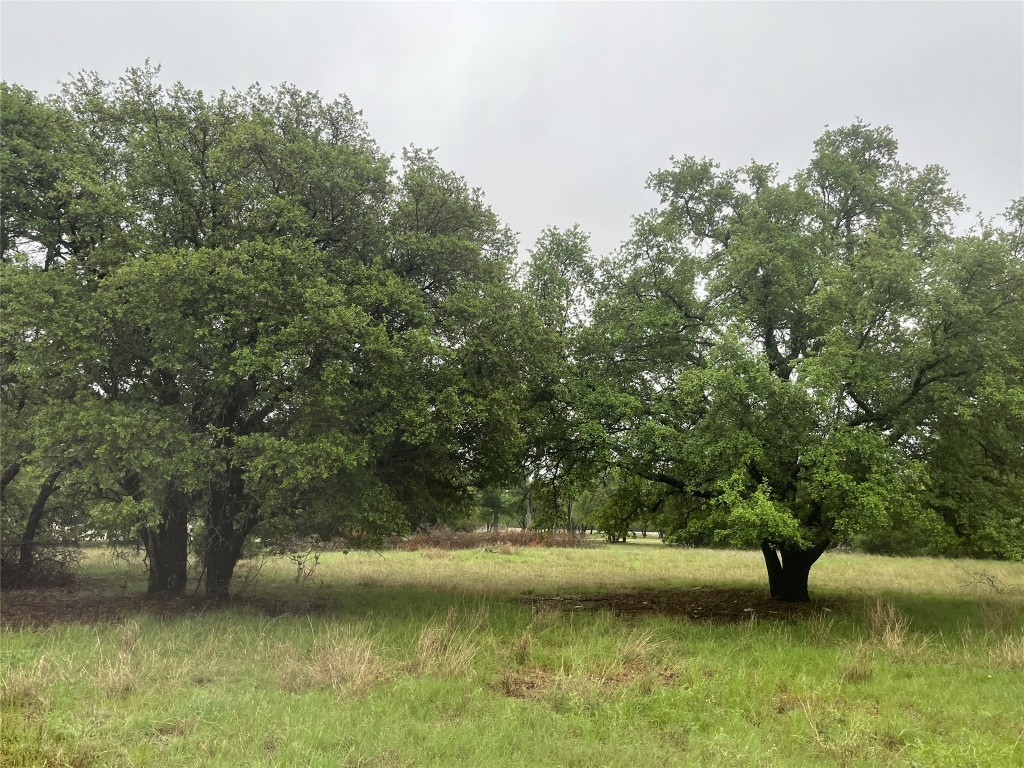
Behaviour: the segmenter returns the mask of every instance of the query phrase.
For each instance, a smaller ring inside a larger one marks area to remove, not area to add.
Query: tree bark
[[[831,542],[826,540],[806,550],[785,546],[776,546],[767,540],[762,540],[761,547],[767,569],[770,592],[773,598],[782,602],[810,602],[808,583],[810,569]]]
[[[19,567],[24,570],[28,570],[33,567],[35,560],[35,537],[45,514],[47,501],[57,489],[57,481],[61,473],[59,469],[49,475],[45,480],[30,511],[28,519],[20,541],[19,560]]]
[[[259,521],[257,515],[247,508],[242,473],[237,467],[229,467],[225,474],[224,482],[216,486],[212,491],[206,517],[207,539],[203,560],[206,577],[205,593],[207,598],[220,601],[228,599],[234,568],[241,557],[243,546],[249,534]]]
[[[141,529],[140,535],[146,550],[149,570],[148,592],[152,594],[164,594],[181,595],[186,587],[189,536],[188,532],[189,500],[187,494],[170,483],[165,498],[161,521],[157,527]]]
[[[234,568],[240,556],[241,546],[236,546],[233,537],[222,538],[218,536],[208,540],[204,558],[206,578],[205,594],[207,599],[213,600],[226,601],[229,597]]]
[[[14,461],[7,466],[0,475],[0,493],[6,488],[8,484],[14,480],[19,473],[22,467],[22,463],[19,461]]]

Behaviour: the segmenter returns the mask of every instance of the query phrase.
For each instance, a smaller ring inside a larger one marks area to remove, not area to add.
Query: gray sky
[[[787,175],[808,162],[813,141],[824,129],[862,119],[893,126],[907,162],[942,164],[973,210],[993,216],[1024,191],[1024,2],[982,3],[471,3],[183,3],[3,2],[0,6],[0,75],[6,80],[48,93],[69,73],[90,68],[111,80],[147,58],[162,65],[164,78],[208,91],[285,81],[331,96],[345,92],[362,111],[382,148],[397,155],[403,146],[437,147],[440,161],[483,189],[496,212],[520,234],[524,251],[544,226],[579,224],[593,233],[594,250],[604,254],[628,236],[630,218],[657,202],[644,187],[647,174],[668,164],[670,155],[710,156],[729,167],[754,159],[778,163]]]

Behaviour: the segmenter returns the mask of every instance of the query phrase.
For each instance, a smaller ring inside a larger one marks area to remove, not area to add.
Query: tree
[[[80,275],[71,280],[60,270],[66,261],[84,253],[97,242],[115,236],[96,213],[110,206],[109,190],[95,161],[88,136],[55,99],[41,100],[31,91],[0,83],[3,140],[0,150],[0,185],[2,206],[0,282],[6,304],[0,323],[0,353],[3,365],[0,400],[3,435],[3,456],[0,492],[4,507],[3,544],[5,566],[15,561],[22,577],[37,567],[38,534],[45,529],[44,521],[57,509],[65,530],[80,521],[79,451],[63,430],[63,408],[82,393],[82,385],[73,369],[56,360],[57,348],[44,329],[55,305],[71,296],[80,297],[85,289]],[[75,324],[85,319],[81,313],[68,313],[62,321]]]
[[[580,431],[586,422],[580,420],[576,404],[580,399],[581,370],[577,363],[576,346],[588,320],[591,301],[590,290],[595,274],[595,265],[587,234],[575,226],[566,230],[551,228],[543,232],[530,252],[523,276],[523,288],[532,303],[538,326],[534,336],[534,346],[541,364],[535,368],[528,405],[532,420],[531,439],[527,448],[524,476],[531,487],[529,495],[533,524],[546,529],[564,528],[571,531],[575,527],[573,510],[576,499],[592,479],[593,462],[588,436]]]
[[[51,155],[28,156],[28,170],[9,173],[18,205],[5,226],[5,275],[19,309],[5,334],[25,376],[46,384],[41,391],[81,458],[74,476],[92,490],[91,520],[109,530],[127,530],[146,547],[152,592],[182,592],[185,583],[190,530],[197,533],[208,597],[224,599],[245,541],[257,529],[263,539],[312,534],[369,542],[425,521],[445,519],[473,507],[476,488],[507,482],[520,460],[523,440],[519,409],[531,352],[523,295],[510,283],[515,240],[473,188],[438,165],[430,153],[410,149],[400,175],[376,148],[359,114],[343,96],[331,102],[289,86],[207,96],[179,85],[164,88],[154,67],[129,70],[116,84],[79,75],[48,106],[81,142],[85,182],[70,184],[82,216],[65,221],[38,189],[65,189],[45,167]],[[33,142],[31,130],[4,122],[5,143]],[[90,223],[84,236],[67,236],[78,219]],[[19,100],[32,107],[33,99],[14,89]]]
[[[961,205],[938,167],[915,169],[899,162],[891,130],[858,123],[824,133],[808,168],[783,181],[772,166],[754,164],[731,172],[689,156],[652,175],[648,185],[662,197],[660,207],[637,218],[632,238],[603,266],[604,282],[586,342],[591,385],[596,394],[587,413],[604,428],[607,460],[622,471],[664,487],[664,495],[682,497],[680,537],[762,547],[772,596],[785,601],[807,600],[809,569],[830,544],[867,532],[908,531],[937,542],[959,533],[978,551],[1006,555],[1019,552],[1021,426],[1022,270],[1018,238],[990,231],[955,238],[948,222]],[[973,494],[985,509],[961,503]]]

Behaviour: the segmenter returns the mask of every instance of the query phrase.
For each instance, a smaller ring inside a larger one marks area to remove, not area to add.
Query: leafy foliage
[[[661,497],[689,498],[677,539],[700,541],[710,532],[720,542],[816,555],[830,543],[898,531],[936,549],[947,549],[956,537],[972,552],[1019,558],[1022,437],[1020,414],[1024,276],[1018,234],[985,228],[963,237],[951,235],[949,220],[961,207],[937,166],[919,170],[900,163],[891,130],[858,124],[825,132],[807,169],[781,181],[773,167],[755,164],[729,172],[690,156],[651,176],[649,185],[663,199],[660,207],[637,218],[632,238],[602,265],[602,285],[580,359],[593,397],[579,402],[605,436],[604,461],[635,477],[616,493],[660,503],[656,490],[627,492],[641,481],[662,485]]]
[[[166,89],[148,65],[110,84],[85,74],[68,83],[61,96],[42,102],[21,88],[5,86],[4,187],[13,193],[4,208],[4,278],[13,311],[4,318],[4,345],[9,364],[3,403],[18,412],[17,462],[59,468],[88,490],[92,524],[141,537],[150,558],[151,589],[182,589],[189,528],[200,533],[208,595],[223,597],[246,538],[256,529],[265,540],[314,535],[371,544],[396,531],[457,517],[474,504],[475,488],[507,481],[519,467],[523,440],[517,405],[523,397],[531,317],[510,278],[516,241],[465,180],[441,168],[429,152],[409,150],[398,173],[373,143],[359,114],[344,97],[331,102],[289,86],[206,96],[178,85]]]

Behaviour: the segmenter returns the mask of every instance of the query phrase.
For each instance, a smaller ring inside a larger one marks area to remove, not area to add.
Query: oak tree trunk
[[[162,518],[158,526],[151,528],[143,528],[140,533],[146,551],[149,571],[148,592],[152,594],[168,594],[177,595],[182,594],[186,586],[189,536],[188,532],[189,500],[187,494],[172,485],[167,491]]]
[[[45,514],[47,501],[57,489],[57,482],[61,472],[58,470],[51,473],[45,480],[30,511],[28,520],[20,541],[19,560],[19,567],[26,571],[33,567],[35,560],[35,538]]]
[[[240,557],[241,545],[235,546],[234,537],[223,538],[219,537],[209,539],[204,558],[206,581],[205,595],[207,599],[223,601],[228,599],[234,569]]]
[[[203,558],[206,577],[205,595],[208,599],[225,600],[229,597],[229,591],[234,569],[241,556],[245,541],[258,522],[258,518],[248,506],[244,488],[244,481],[241,470],[236,467],[228,467],[223,482],[216,485],[211,495],[206,517],[207,539]]]
[[[20,461],[15,461],[6,466],[0,476],[0,493],[16,478],[23,466]]]
[[[777,546],[764,539],[761,546],[767,569],[771,597],[782,602],[810,602],[808,583],[810,569],[828,546],[830,542],[826,540],[806,550],[788,546]]]

